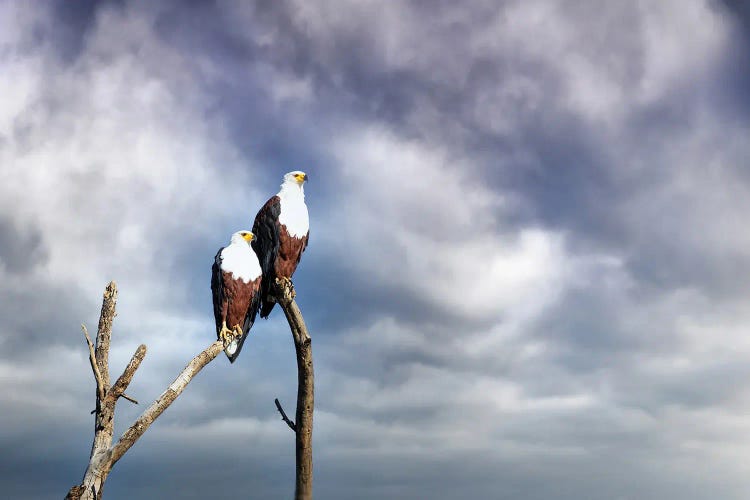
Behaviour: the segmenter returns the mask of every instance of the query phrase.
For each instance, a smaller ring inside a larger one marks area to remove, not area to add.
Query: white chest
[[[256,255],[249,245],[245,243],[239,244],[231,244],[223,249],[221,253],[222,262],[220,267],[222,271],[231,273],[235,279],[240,279],[245,283],[255,280],[261,275],[261,269]]]
[[[279,193],[280,205],[280,209],[279,222],[286,226],[288,233],[292,236],[300,238],[306,235],[309,229],[309,219],[307,207],[302,196],[289,196],[284,193]]]

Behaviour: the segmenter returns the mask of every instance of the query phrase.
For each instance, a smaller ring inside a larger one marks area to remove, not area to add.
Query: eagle
[[[280,191],[266,202],[258,212],[255,218],[252,231],[256,235],[251,244],[258,257],[262,271],[260,316],[264,319],[268,317],[275,304],[270,294],[275,279],[290,280],[308,243],[309,233],[309,221],[308,210],[305,202],[304,185],[309,177],[302,171],[293,171],[284,175]]]
[[[231,237],[229,245],[220,249],[216,254],[212,268],[211,286],[213,297],[214,313],[218,339],[224,342],[224,351],[232,364],[239,354],[247,334],[254,322],[260,303],[260,293],[262,274],[258,259],[250,244],[255,237],[252,231],[242,230],[234,233]]]

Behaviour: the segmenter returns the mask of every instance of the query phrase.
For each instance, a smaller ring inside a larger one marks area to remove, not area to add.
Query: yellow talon
[[[293,283],[291,279],[287,277],[280,277],[276,278],[276,282],[279,289],[283,291],[285,295],[288,291],[289,298],[294,299],[296,296],[296,292]]]
[[[225,322],[223,322],[222,327],[218,335],[219,339],[223,341],[225,347],[229,345],[233,339],[233,332],[227,327]]]
[[[235,325],[235,326],[233,329],[233,334],[235,339],[239,340],[242,336],[243,335],[242,328],[240,325]]]

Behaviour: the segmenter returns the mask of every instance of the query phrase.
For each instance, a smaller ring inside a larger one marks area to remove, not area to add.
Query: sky
[[[210,290],[212,258],[234,231],[251,228],[255,213],[292,169],[306,171],[311,242],[294,277],[298,302],[312,336],[315,365],[314,489],[317,499],[353,499],[746,499],[750,490],[750,296],[750,234],[744,226],[750,209],[750,9],[742,2],[710,0],[614,1],[521,0],[456,2],[344,0],[24,2],[0,0],[0,377],[0,489],[16,499],[60,498],[83,476],[91,445],[95,386],[79,324],[95,329],[104,286],[115,279],[120,291],[111,350],[111,376],[116,377],[140,343],[149,351],[127,392],[142,404],[118,403],[115,429],[118,437],[194,356],[215,339]],[[221,357],[209,364],[114,468],[105,486],[106,498],[290,498],[294,487],[294,440],[272,403],[276,396],[292,414],[296,388],[295,349],[279,308],[255,325],[236,363]]]

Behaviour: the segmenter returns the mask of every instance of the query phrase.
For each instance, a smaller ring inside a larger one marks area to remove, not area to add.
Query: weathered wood
[[[124,393],[131,381],[135,373],[146,354],[147,349],[145,345],[141,344],[137,349],[123,372],[112,387],[106,396],[115,399],[120,397],[125,397]],[[127,397],[125,398],[132,401],[132,398]]]
[[[206,365],[218,356],[223,351],[223,344],[222,340],[217,340],[196,356],[172,383],[133,424],[123,434],[111,451],[111,465],[117,462],[124,454],[143,434],[153,422],[157,418],[170,406],[183,391],[195,375]]]
[[[94,375],[97,388],[97,396],[99,400],[103,400],[105,395],[105,388],[103,379],[99,369],[94,346],[87,330],[86,326],[82,324],[81,326],[89,349],[89,359]]]
[[[110,345],[112,324],[116,314],[117,288],[115,281],[111,281],[105,289],[98,327],[96,345],[96,355],[97,363],[102,374],[105,391],[109,389],[110,380],[108,368],[108,360]]]
[[[287,281],[277,281],[275,291],[276,300],[281,305],[290,327],[294,341],[297,361],[298,375],[298,382],[295,430],[296,458],[296,475],[295,500],[312,500],[313,481],[312,442],[314,399],[314,376],[311,339],[300,311],[294,299],[295,292],[292,283]]]
[[[121,396],[124,400],[125,399],[134,404],[139,404],[139,402],[135,399],[131,397],[124,393],[122,393]]]
[[[296,427],[295,423],[290,420],[285,412],[282,407],[277,397],[274,401],[277,408],[280,414],[282,419],[288,426],[293,432],[296,432]]]
[[[170,385],[123,434],[116,444],[112,446],[115,406],[120,397],[133,401],[125,392],[146,354],[146,345],[139,346],[122,374],[111,388],[108,360],[112,323],[116,313],[117,287],[112,281],[105,289],[95,347],[92,342],[84,325],[83,329],[89,348],[89,356],[96,383],[95,431],[89,462],[82,483],[71,488],[65,498],[72,500],[100,500],[104,484],[113,466],[135,443],[149,427],[180,395],[195,375],[223,351],[223,341],[215,341],[193,359]],[[294,289],[290,280],[277,283],[275,295],[285,314],[294,340],[298,372],[298,385],[296,423],[290,422],[277,399],[276,404],[285,421],[295,433],[296,457],[296,473],[295,500],[312,500],[312,440],[314,397],[314,379],[311,340],[300,311],[294,300]]]
[[[94,434],[88,467],[85,472],[80,488],[72,488],[66,498],[96,499],[100,498],[104,482],[109,471],[106,466],[106,453],[111,444],[114,427],[114,414],[115,400],[109,401],[106,396],[110,383],[108,358],[112,324],[116,313],[117,289],[116,283],[112,281],[105,288],[96,339],[95,356],[96,363],[92,364],[92,369],[94,373],[97,385]],[[90,345],[91,342],[84,327],[84,332]],[[75,491],[79,491],[79,496],[71,496]]]
[[[140,345],[135,352],[122,374],[111,388],[108,361],[112,324],[116,311],[117,287],[112,281],[105,290],[95,349],[84,326],[83,328],[89,347],[90,360],[97,384],[97,405],[95,411],[95,430],[89,462],[82,483],[71,487],[65,498],[71,500],[100,500],[104,484],[113,466],[123,455],[143,434],[153,422],[157,418],[175,401],[195,375],[207,364],[217,357],[223,351],[223,342],[215,341],[193,359],[167,389],[143,413],[123,434],[113,447],[112,436],[114,428],[114,414],[117,401],[121,397],[138,403],[124,393],[145,356],[147,350],[145,345]]]

